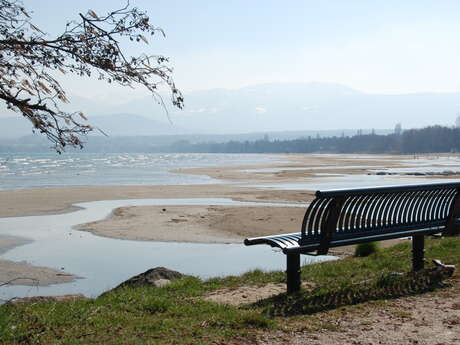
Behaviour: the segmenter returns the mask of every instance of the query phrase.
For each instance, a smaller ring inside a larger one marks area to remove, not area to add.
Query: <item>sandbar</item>
[[[96,235],[117,238],[135,240],[196,242],[217,243],[241,243],[245,237],[251,237],[282,233],[296,232],[300,231],[299,222],[302,218],[305,211],[304,207],[233,206],[136,206],[132,207],[121,207],[114,210],[108,219],[88,223],[78,226],[79,230],[90,231]]]
[[[16,262],[0,259],[0,286],[5,285],[22,285],[45,286],[53,284],[64,283],[74,281],[77,277],[71,274],[61,271],[45,267],[31,265],[25,262]],[[24,238],[12,236],[0,236],[0,255],[15,247],[32,242],[29,240]]]

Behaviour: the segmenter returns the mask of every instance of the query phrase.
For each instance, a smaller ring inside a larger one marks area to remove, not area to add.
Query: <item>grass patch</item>
[[[268,328],[274,326],[274,321],[253,310],[243,311],[231,306],[205,301],[196,297],[206,291],[204,283],[195,278],[185,278],[162,288],[147,287],[125,288],[108,293],[98,299],[86,301],[52,302],[35,303],[19,305],[5,305],[0,308],[0,339],[3,344],[102,344],[200,344],[207,344],[238,335],[249,335],[249,330],[256,328]]]
[[[276,315],[295,315],[344,306],[369,300],[389,298],[431,290],[437,286],[436,282],[408,274],[394,274],[409,271],[411,262],[411,249],[409,241],[362,258],[350,257],[342,260],[306,266],[302,270],[302,279],[312,283],[314,288],[292,296],[281,295],[254,305],[241,308],[206,301],[201,297],[210,291],[223,288],[235,288],[241,286],[283,282],[286,275],[282,272],[264,272],[257,270],[241,275],[203,281],[193,277],[187,277],[162,288],[145,287],[125,288],[107,293],[97,299],[80,301],[48,302],[0,306],[0,343],[5,344],[190,344],[229,343],[236,339],[250,340],[256,332],[268,329],[283,329],[289,325],[300,329],[321,323],[321,319],[314,314],[285,319]],[[430,259],[439,259],[448,264],[460,264],[460,238],[446,238],[426,240],[426,256]],[[362,311],[366,304],[361,304],[353,308]]]
[[[379,248],[379,243],[377,242],[366,242],[368,243],[363,243],[357,244],[355,248],[354,255],[356,257],[366,257],[372,254],[374,254],[378,252]]]

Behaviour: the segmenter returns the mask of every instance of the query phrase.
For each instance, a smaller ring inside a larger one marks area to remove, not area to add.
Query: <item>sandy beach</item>
[[[77,277],[71,274],[45,267],[28,265],[26,262],[15,262],[0,259],[0,284],[20,285],[45,286],[53,284],[70,282],[76,279]],[[0,254],[1,254],[15,247],[30,243],[30,241],[24,238],[9,236],[0,236]]]
[[[78,229],[92,232],[96,235],[117,238],[135,240],[170,241],[212,243],[241,243],[244,238],[278,233],[299,232],[299,221],[303,216],[306,208],[300,207],[270,207],[256,206],[252,207],[196,206],[139,206],[118,208],[114,210],[112,215],[107,219],[81,225]]]
[[[0,217],[15,217],[33,215],[57,214],[75,211],[77,207],[72,204],[89,201],[154,198],[227,198],[239,201],[298,204],[304,207],[266,206],[164,206],[151,206],[121,207],[114,210],[108,218],[85,224],[79,225],[78,229],[92,232],[99,236],[134,240],[227,243],[240,243],[246,237],[299,231],[305,207],[314,198],[314,191],[258,188],[257,184],[276,184],[313,182],[324,175],[333,182],[337,174],[363,176],[375,174],[369,172],[371,168],[385,169],[403,166],[411,166],[410,162],[402,164],[400,160],[408,160],[413,157],[379,155],[280,155],[278,161],[271,164],[255,166],[219,167],[179,170],[178,173],[207,175],[227,182],[219,184],[159,186],[95,186],[9,190],[0,190]],[[50,270],[21,263],[14,263],[3,260],[0,264],[0,283],[19,277],[33,278],[44,284],[67,282],[75,278],[67,273]],[[3,239],[0,243],[0,253],[20,244]],[[428,182],[433,178],[442,179],[456,177],[440,175],[423,177]],[[398,179],[410,181],[411,176],[399,176]]]

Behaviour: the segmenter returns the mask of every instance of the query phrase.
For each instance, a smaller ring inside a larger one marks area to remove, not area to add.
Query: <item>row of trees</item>
[[[454,128],[439,126],[431,126],[421,129],[413,129],[386,135],[369,134],[363,135],[332,137],[301,138],[293,140],[270,140],[266,137],[260,140],[239,142],[231,141],[224,143],[191,143],[187,141],[180,141],[168,146],[158,147],[154,150],[160,152],[189,152],[230,153],[313,153],[317,152],[330,153],[393,153],[397,154],[445,152],[460,152],[460,128]]]

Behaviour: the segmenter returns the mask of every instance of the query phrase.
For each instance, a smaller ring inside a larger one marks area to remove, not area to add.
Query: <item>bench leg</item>
[[[288,294],[296,292],[300,290],[301,281],[300,272],[301,274],[300,265],[300,254],[287,254],[287,272],[286,270],[287,278],[287,292]]]
[[[424,267],[424,235],[414,235],[416,236],[412,236],[412,259],[413,271],[418,271],[423,269]]]

